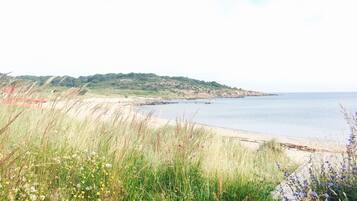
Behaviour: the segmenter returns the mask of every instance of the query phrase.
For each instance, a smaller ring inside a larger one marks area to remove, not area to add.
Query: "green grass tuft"
[[[114,111],[111,107],[100,105],[90,106],[75,97],[72,91],[60,97],[50,97],[53,102],[44,107],[27,107],[11,104],[0,104],[0,200],[156,200],[203,200],[270,200],[270,192],[284,177],[274,164],[278,161],[285,169],[292,170],[296,167],[274,143],[268,143],[260,147],[258,151],[253,151],[241,146],[239,140],[231,139],[217,136],[189,122],[180,121],[174,126],[165,126],[157,128],[150,127],[151,117],[142,118],[133,113]],[[16,96],[36,96],[35,92],[28,90]],[[0,101],[6,97],[2,96]]]

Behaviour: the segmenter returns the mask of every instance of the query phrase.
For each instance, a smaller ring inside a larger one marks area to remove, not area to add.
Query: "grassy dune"
[[[272,142],[261,146],[257,151],[252,151],[240,145],[239,141],[234,139],[219,137],[187,121],[178,121],[175,126],[165,126],[158,128],[150,128],[150,117],[140,118],[135,115],[122,115],[119,111],[109,117],[103,118],[95,112],[102,106],[98,105],[88,109],[86,118],[76,118],[76,112],[82,103],[71,90],[48,98],[53,101],[45,107],[21,106],[17,104],[4,104],[5,94],[1,96],[0,113],[0,200],[190,200],[270,200],[270,192],[281,180],[283,176],[276,166],[277,162],[285,169],[291,171],[296,167],[285,155],[280,147]],[[12,96],[27,97],[35,97],[39,89],[25,87]]]

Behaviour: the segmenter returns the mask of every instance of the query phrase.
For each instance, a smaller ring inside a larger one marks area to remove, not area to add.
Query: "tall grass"
[[[74,89],[53,95],[47,95],[49,102],[44,105],[34,107],[19,103],[7,104],[3,101],[11,96],[33,98],[44,97],[39,88],[20,85],[13,94],[2,94],[0,108],[0,200],[7,200],[270,200],[270,193],[283,177],[282,173],[275,167],[277,161],[286,169],[292,170],[295,166],[282,151],[273,146],[263,146],[256,151],[249,150],[241,146],[238,139],[219,137],[189,122],[179,120],[174,126],[168,125],[155,128],[151,126],[151,116],[144,117],[128,112],[126,108],[116,108],[111,105],[90,104],[78,98]],[[9,86],[3,83],[2,87]]]

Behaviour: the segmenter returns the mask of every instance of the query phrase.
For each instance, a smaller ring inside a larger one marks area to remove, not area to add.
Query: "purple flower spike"
[[[307,180],[304,180],[303,183],[306,188],[309,184]]]
[[[314,198],[318,198],[318,194],[314,191],[313,191],[309,194]]]
[[[289,176],[289,173],[288,172],[284,172],[284,176],[287,177]]]

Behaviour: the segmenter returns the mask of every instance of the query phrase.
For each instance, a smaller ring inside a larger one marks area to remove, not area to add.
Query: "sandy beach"
[[[298,163],[303,163],[307,161],[312,153],[333,154],[344,152],[344,145],[336,144],[332,142],[327,142],[317,139],[311,138],[307,139],[303,138],[283,137],[250,131],[235,129],[221,128],[208,125],[196,124],[196,127],[201,127],[216,135],[229,138],[238,139],[242,145],[250,149],[254,150],[258,148],[260,144],[272,140],[274,140],[279,143],[285,150],[287,155],[294,161]],[[129,116],[127,117],[135,116],[143,119],[147,116],[136,111],[138,106],[148,103],[160,102],[164,99],[146,98],[109,98],[101,97],[99,98],[93,97],[91,98],[87,98],[82,100],[79,108],[74,111],[76,111],[74,116],[77,118],[85,118],[87,115],[101,115],[105,118],[110,118],[113,114],[120,113],[120,115]],[[167,125],[173,125],[177,122],[159,118],[153,114],[150,118],[150,125],[155,128]],[[94,107],[96,111],[95,114],[92,112]]]

